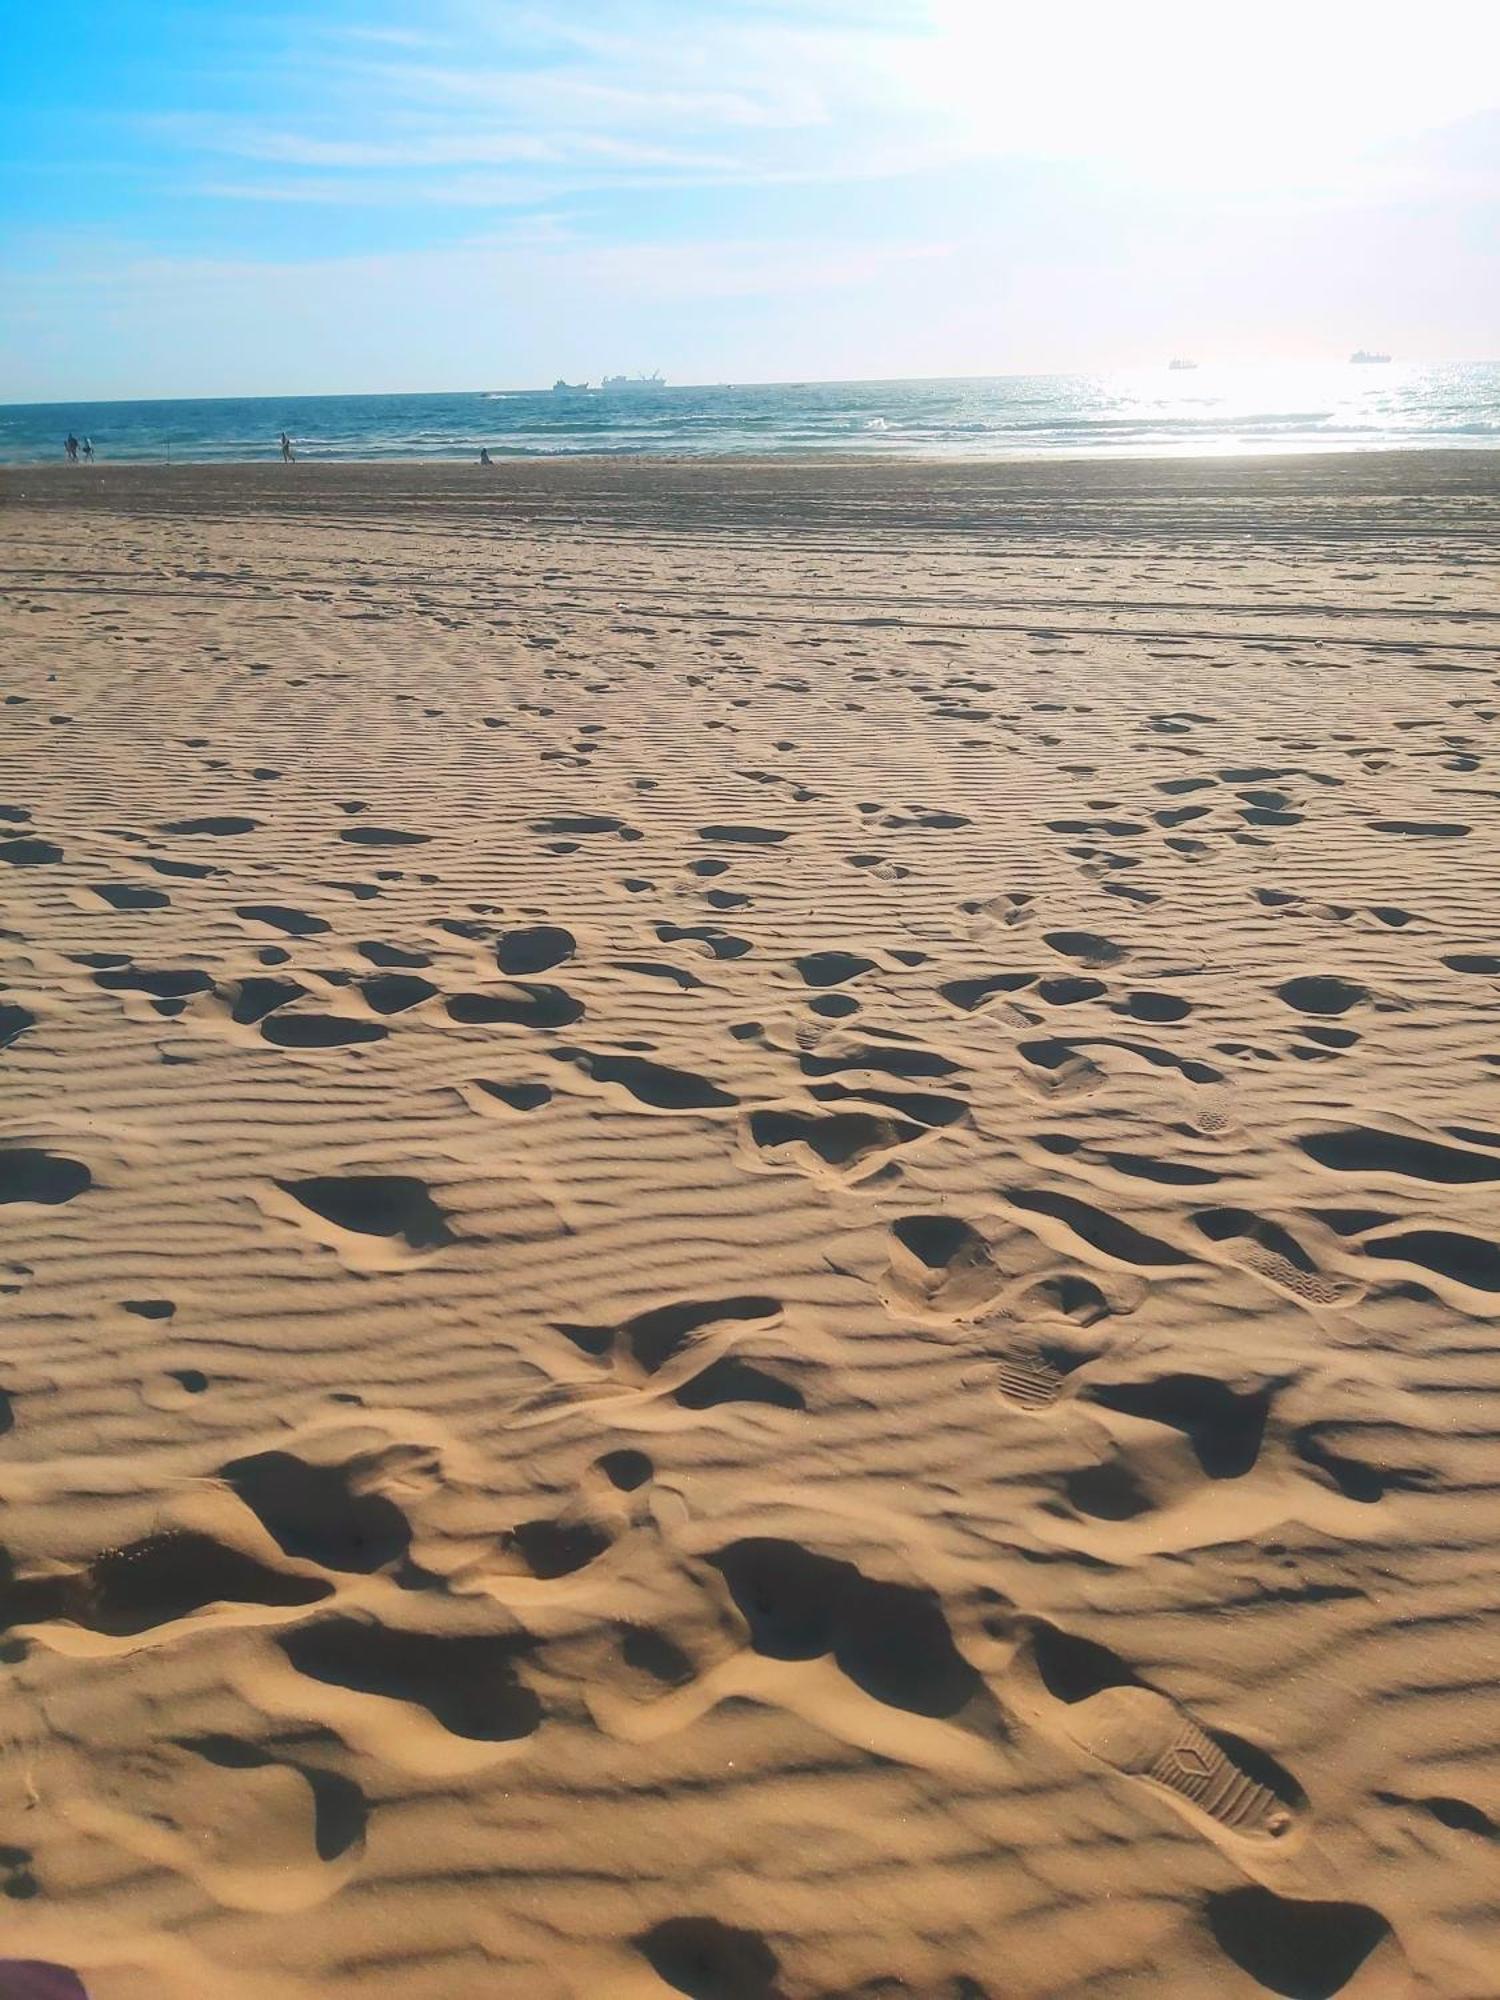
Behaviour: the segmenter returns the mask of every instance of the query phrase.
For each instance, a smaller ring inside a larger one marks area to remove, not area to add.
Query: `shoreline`
[[[451,461],[248,461],[227,465],[49,465],[0,471],[0,510],[111,515],[321,520],[497,523],[512,533],[529,523],[572,526],[577,531],[693,535],[754,532],[778,539],[815,530],[849,536],[947,535],[1107,541],[1210,536],[1216,540],[1409,538],[1444,534],[1466,544],[1500,535],[1500,452],[1482,449],[1159,460],[873,460],[857,455],[784,457],[611,455],[504,460],[489,468]]]
[[[493,465],[484,469],[477,464],[478,443],[472,452],[416,455],[343,456],[335,454],[297,457],[297,467],[364,470],[430,468],[433,472],[522,468],[612,465],[683,467],[809,468],[813,466],[953,470],[1107,467],[1222,468],[1362,463],[1369,460],[1500,461],[1500,441],[1490,444],[1381,441],[1360,447],[1341,442],[1290,449],[1273,446],[1235,451],[1212,448],[1054,448],[1009,453],[819,448],[766,453],[730,451],[678,452],[628,449],[566,452],[513,452],[491,445]],[[279,470],[283,463],[273,449],[261,456],[233,458],[100,457],[91,463],[72,464],[56,456],[0,460],[0,476],[42,473],[69,475],[166,472],[231,473],[258,468]]]

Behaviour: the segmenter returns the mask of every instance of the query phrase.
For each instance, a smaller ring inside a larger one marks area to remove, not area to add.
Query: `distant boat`
[[[1197,370],[1198,365],[1196,361],[1188,358],[1174,357],[1168,364],[1169,370],[1173,372],[1185,372]]]
[[[638,375],[634,376],[616,375],[604,377],[601,386],[603,391],[609,393],[632,393],[661,390],[667,386],[665,380],[658,371],[650,375]]]
[[[585,382],[576,384],[569,383],[559,377],[552,386],[552,394],[569,394],[587,393],[589,385]]]
[[[1361,349],[1353,352],[1349,358],[1351,364],[1360,365],[1381,365],[1390,363],[1391,357],[1388,353],[1370,351]]]

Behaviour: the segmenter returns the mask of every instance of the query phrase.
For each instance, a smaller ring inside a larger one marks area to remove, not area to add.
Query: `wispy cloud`
[[[834,184],[1012,160],[1077,163],[1162,186],[1187,178],[1198,191],[1322,187],[1357,178],[1368,150],[1483,110],[1500,98],[1500,13],[1480,0],[1426,0],[1430,33],[1404,39],[1398,58],[1386,29],[1400,18],[1395,0],[1263,0],[1254,37],[1206,31],[1199,0],[1154,0],[1148,9],[1088,0],[1055,10],[1005,8],[986,0],[646,0],[494,6],[487,0],[428,0],[419,20],[269,36],[252,61],[277,117],[177,117],[154,125],[184,160],[236,159],[256,171],[227,177],[210,169],[185,178],[247,200],[309,199],[367,207],[375,198],[470,205],[481,196],[475,169],[525,166],[540,199],[639,183],[643,170],[684,186]],[[287,167],[318,175],[317,189],[288,182]],[[516,200],[514,180],[495,181],[497,202]]]

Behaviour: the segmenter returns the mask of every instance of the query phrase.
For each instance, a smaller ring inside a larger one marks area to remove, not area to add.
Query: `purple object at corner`
[[[79,1975],[67,1968],[50,1962],[0,1958],[0,2000],[90,2000]]]

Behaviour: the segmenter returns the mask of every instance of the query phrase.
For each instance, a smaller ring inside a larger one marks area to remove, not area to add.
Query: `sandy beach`
[[[1312,2000],[1494,2000],[1500,1955],[1500,453],[1396,453],[1226,462],[547,462],[0,471],[0,1956],[68,1965],[94,2000]]]

